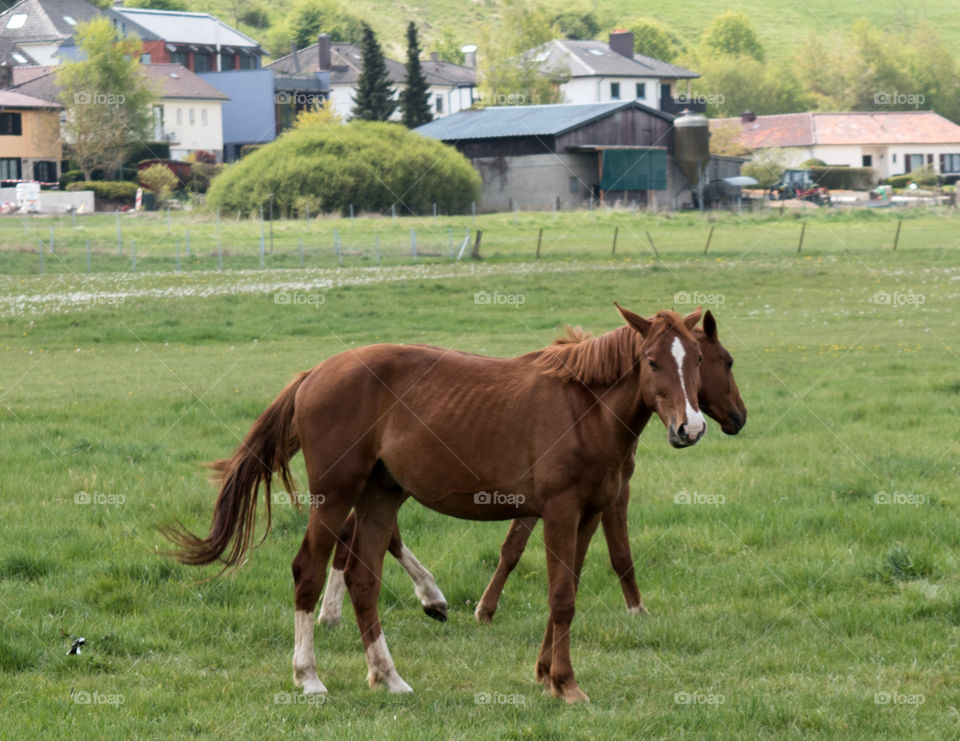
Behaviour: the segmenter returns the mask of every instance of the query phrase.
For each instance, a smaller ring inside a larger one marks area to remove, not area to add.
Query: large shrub
[[[164,164],[156,163],[145,169],[139,173],[139,183],[154,193],[159,201],[167,200],[171,197],[174,191],[180,184],[179,178]]]
[[[479,197],[481,178],[464,157],[452,147],[416,134],[397,124],[356,121],[347,125],[324,123],[306,126],[289,131],[273,142],[254,151],[213,179],[207,195],[209,205],[228,211],[250,212],[269,203],[272,194],[275,213],[295,213],[306,207],[312,213],[344,211],[352,204],[357,212],[385,212],[395,202],[398,213],[429,213],[435,202],[440,212],[454,212],[466,208]]]
[[[868,167],[846,167],[814,166],[809,168],[814,181],[830,190],[863,190],[871,188],[876,184],[877,178],[875,171]]]
[[[886,183],[896,188],[904,188],[911,182],[923,187],[933,186],[937,184],[937,176],[932,167],[925,166],[909,173],[893,176],[887,179]]]
[[[95,198],[100,199],[116,201],[134,202],[138,185],[132,182],[122,181],[79,181],[68,184],[66,191],[84,191],[89,190],[94,192]]]

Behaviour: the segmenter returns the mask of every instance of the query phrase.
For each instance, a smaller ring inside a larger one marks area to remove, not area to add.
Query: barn
[[[633,101],[612,101],[599,103],[487,107],[463,111],[416,128],[417,133],[449,143],[471,160],[483,179],[482,211],[565,209],[586,207],[593,199],[610,205],[622,204],[653,208],[680,208],[692,202],[691,187],[674,162],[674,116]],[[707,168],[707,180],[739,175],[741,159],[712,157]]]

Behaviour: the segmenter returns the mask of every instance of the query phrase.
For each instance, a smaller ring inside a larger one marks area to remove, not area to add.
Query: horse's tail
[[[220,460],[208,465],[218,474],[219,490],[209,534],[204,539],[194,535],[178,520],[175,525],[160,525],[159,530],[179,548],[169,553],[183,563],[202,566],[219,559],[225,563],[224,569],[240,566],[251,547],[255,533],[257,496],[261,482],[265,483],[267,524],[261,543],[270,530],[271,508],[271,480],[274,473],[278,473],[287,492],[293,492],[294,486],[289,461],[299,451],[300,443],[293,426],[295,393],[310,372],[302,372],[292,381],[254,423],[243,442],[229,459]]]

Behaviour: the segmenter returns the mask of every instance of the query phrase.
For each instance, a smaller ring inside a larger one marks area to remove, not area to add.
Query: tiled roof
[[[331,85],[347,85],[356,83],[362,70],[362,52],[358,47],[351,44],[339,42],[331,42],[331,60],[330,79]],[[474,86],[476,82],[476,71],[471,68],[444,62],[431,61],[422,61],[423,70],[428,84],[440,86]],[[296,60],[293,53],[279,58],[265,67],[285,75],[308,74],[320,71],[317,43],[296,51]],[[388,76],[391,83],[406,84],[406,70],[404,64],[385,57]]]
[[[42,109],[61,108],[60,104],[12,90],[0,91],[0,108],[38,108]]]
[[[509,137],[542,136],[556,136],[626,108],[635,107],[656,116],[672,121],[673,116],[647,107],[635,101],[615,101],[603,103],[514,106],[495,106],[462,111],[433,121],[417,128],[416,132],[428,137],[445,141],[452,141]]]
[[[526,52],[524,56],[531,59],[543,70],[569,74],[572,78],[603,76],[636,77],[668,79],[690,79],[699,77],[699,73],[640,54],[635,54],[631,59],[612,50],[608,43],[600,41],[561,40],[554,40]]]
[[[711,119],[711,127],[734,124],[739,124],[743,133],[743,144],[750,149],[781,147],[823,145],[864,145],[960,143],[960,126],[932,111],[887,111],[883,112],[805,113],[757,116],[754,121],[742,122],[740,118]]]
[[[84,0],[22,0],[0,14],[0,33],[5,38],[19,43],[62,40],[71,36],[75,33],[76,24],[88,21],[100,15],[102,11]],[[26,15],[22,25],[13,19],[20,15]]]

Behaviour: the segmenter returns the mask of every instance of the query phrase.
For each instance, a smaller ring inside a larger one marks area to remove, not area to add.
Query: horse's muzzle
[[[701,425],[694,430],[690,429],[687,424],[682,424],[676,428],[671,425],[668,430],[668,438],[671,445],[675,448],[683,448],[691,446],[698,442],[704,435],[706,431],[706,424]]]

